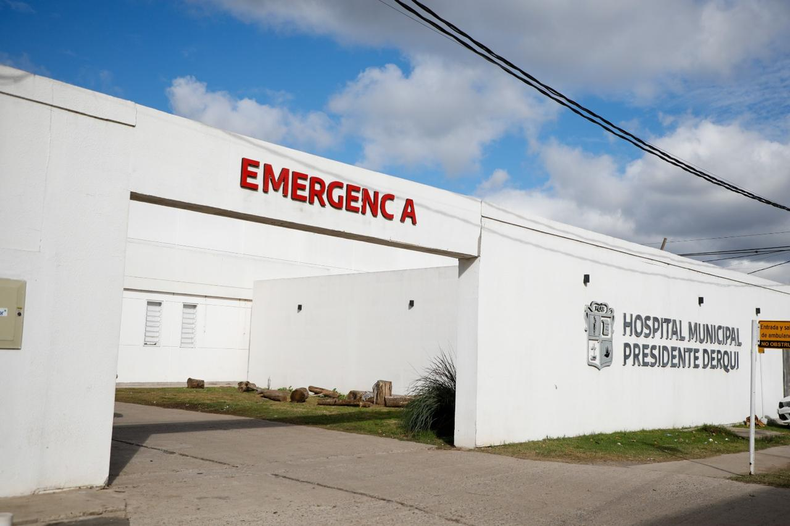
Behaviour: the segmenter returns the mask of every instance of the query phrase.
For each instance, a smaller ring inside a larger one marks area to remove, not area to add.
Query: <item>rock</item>
[[[201,389],[205,388],[205,384],[204,380],[198,379],[188,378],[187,383],[187,388],[192,388]]]
[[[370,391],[367,391],[362,394],[361,399],[362,402],[368,402],[373,403],[374,401],[374,393]]]
[[[309,398],[310,394],[307,388],[302,387],[295,390],[291,392],[290,399],[291,402],[303,403]]]
[[[238,387],[237,388],[239,392],[244,392],[255,391],[257,388],[256,384],[253,383],[248,381],[243,381],[238,383]]]

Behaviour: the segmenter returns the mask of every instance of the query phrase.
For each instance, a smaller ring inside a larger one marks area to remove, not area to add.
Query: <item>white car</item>
[[[784,398],[780,401],[778,405],[778,409],[779,423],[786,425],[790,425],[790,396]]]

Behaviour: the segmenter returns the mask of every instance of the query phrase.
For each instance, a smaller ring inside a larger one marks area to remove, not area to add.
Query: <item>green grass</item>
[[[251,392],[241,393],[234,388],[209,388],[204,389],[168,388],[121,388],[116,391],[116,401],[204,412],[241,416],[299,425],[309,425],[333,430],[415,441],[444,447],[447,443],[430,431],[413,434],[406,431],[402,424],[403,409],[378,407],[364,408],[351,407],[317,406],[318,397],[310,397],[306,403],[275,402],[260,398]],[[484,448],[480,451],[520,458],[580,463],[645,463],[709,457],[722,454],[748,451],[748,441],[719,426],[702,426],[694,429],[666,429],[587,435],[578,437],[549,439]],[[781,431],[781,435],[757,439],[756,444],[757,449],[790,444],[790,428],[768,426],[771,430]],[[758,477],[789,477],[786,473],[776,475],[761,475]],[[758,478],[753,477],[749,482],[759,482]]]
[[[732,479],[740,482],[766,485],[784,488],[790,488],[790,469],[780,469],[766,474],[748,475],[742,475],[734,477]]]
[[[409,433],[401,426],[403,409],[374,406],[369,408],[324,406],[317,405],[318,397],[311,396],[305,403],[276,402],[258,397],[254,392],[242,393],[231,387],[210,387],[205,389],[167,388],[120,388],[116,390],[116,401],[210,413],[235,415],[298,425],[307,425],[340,431],[415,441],[439,446],[447,444],[431,432]]]
[[[578,437],[549,439],[490,447],[481,450],[486,452],[520,458],[581,463],[643,463],[702,458],[724,454],[748,451],[748,439],[739,437],[724,427],[706,425],[697,428],[685,429],[663,429],[588,435]],[[756,441],[756,449],[790,444],[790,432],[781,435],[763,438]]]

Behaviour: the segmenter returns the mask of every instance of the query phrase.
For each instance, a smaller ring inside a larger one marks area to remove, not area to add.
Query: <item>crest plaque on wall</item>
[[[592,302],[587,306],[585,306],[585,315],[587,338],[587,364],[600,370],[604,367],[610,366],[613,360],[613,344],[614,310],[605,303]]]

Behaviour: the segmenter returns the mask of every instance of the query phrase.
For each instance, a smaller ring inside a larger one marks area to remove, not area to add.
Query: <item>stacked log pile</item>
[[[240,392],[246,392],[255,391],[259,397],[279,402],[305,403],[311,394],[320,397],[317,403],[322,406],[369,407],[376,405],[387,407],[403,408],[414,398],[410,396],[392,395],[392,382],[380,380],[374,384],[372,391],[352,390],[344,397],[335,390],[331,390],[315,386],[303,387],[292,390],[282,389],[278,390],[257,388],[255,384],[247,381],[239,382],[237,387]],[[189,379],[189,382],[199,382],[203,384],[202,380]]]

